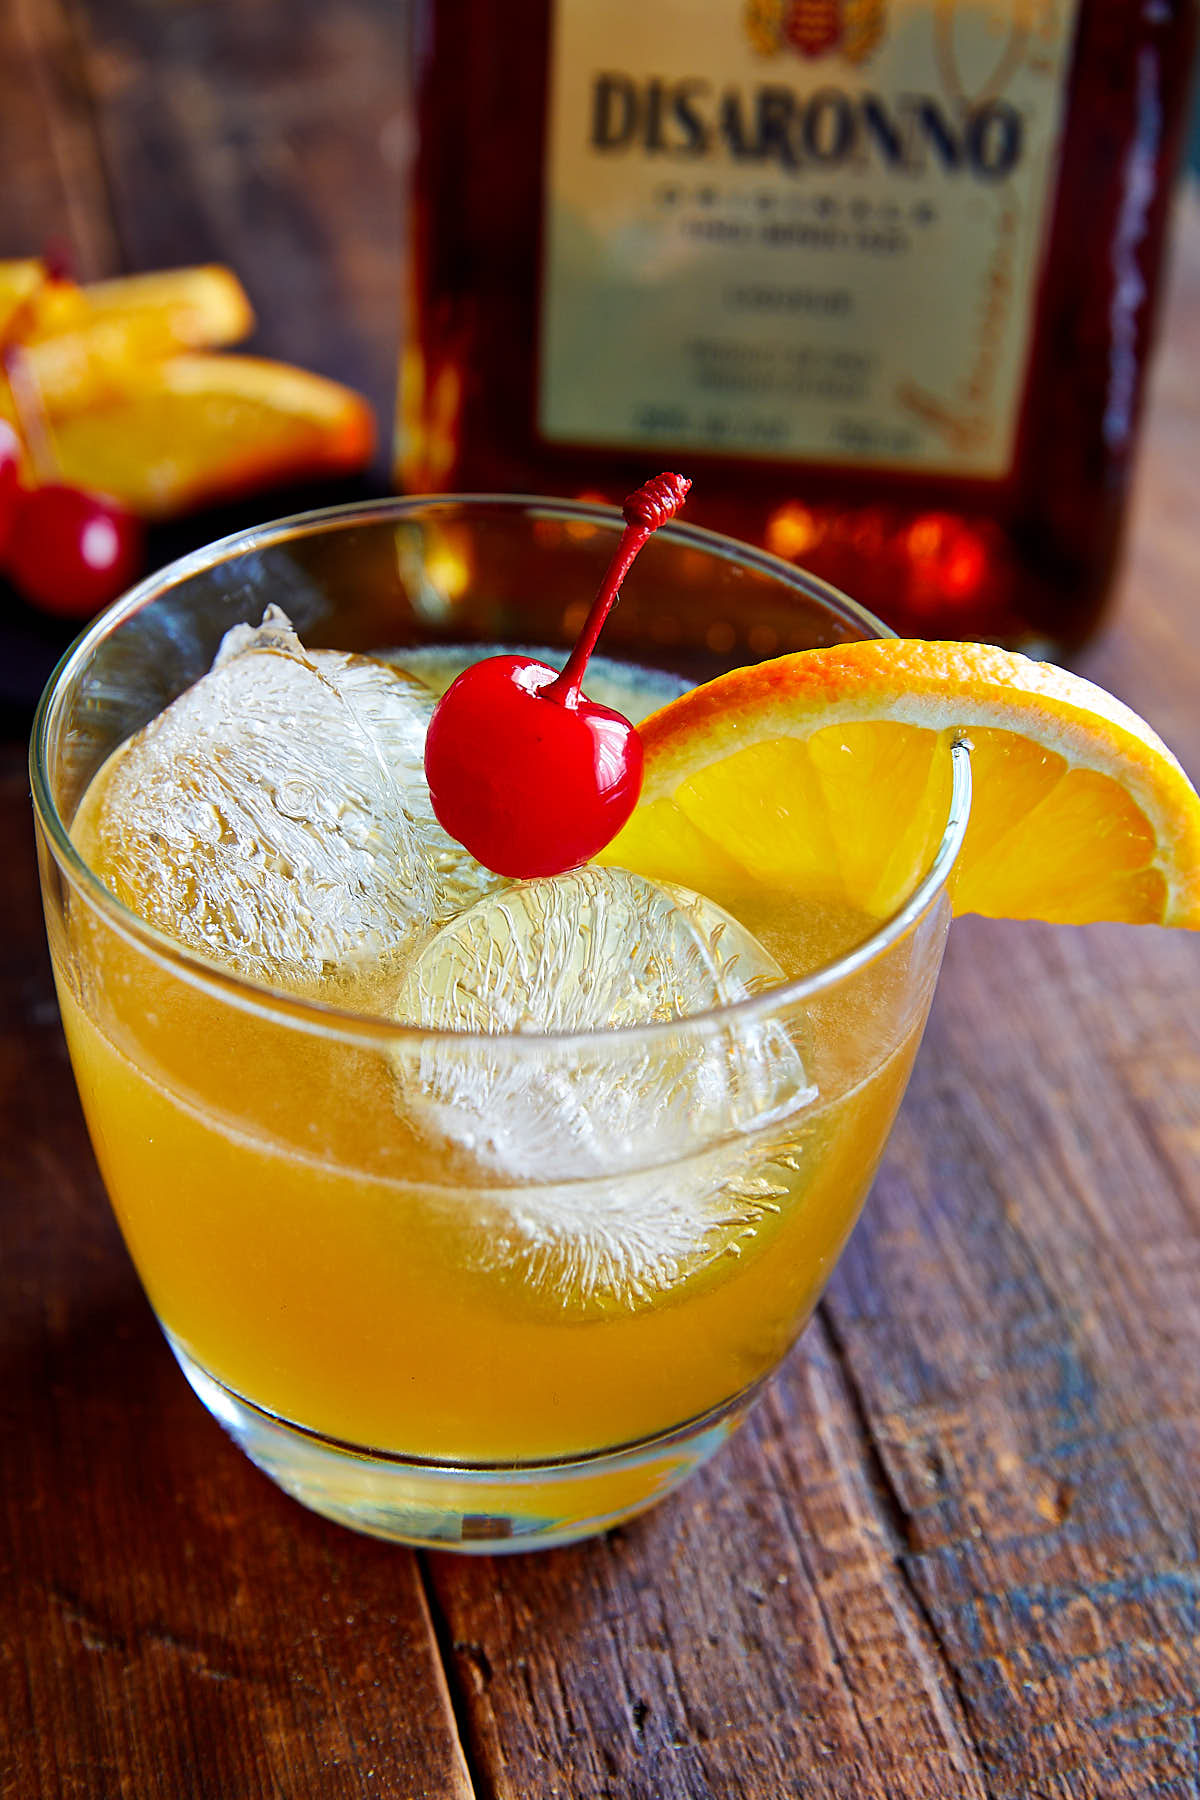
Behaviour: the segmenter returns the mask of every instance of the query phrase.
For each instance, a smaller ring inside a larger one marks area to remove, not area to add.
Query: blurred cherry
[[[0,557],[7,543],[20,498],[20,444],[16,434],[6,422],[0,419]]]
[[[118,502],[60,483],[49,483],[19,496],[2,556],[5,569],[23,597],[42,610],[69,618],[88,618],[124,591],[136,578],[142,566],[144,533],[140,520]]]

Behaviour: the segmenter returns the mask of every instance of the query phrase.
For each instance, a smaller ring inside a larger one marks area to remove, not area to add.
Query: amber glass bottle
[[[844,588],[906,635],[977,637],[1051,654],[1076,648],[1098,623],[1116,563],[1172,189],[1185,128],[1197,0],[414,0],[418,135],[408,204],[408,286],[397,439],[397,478],[407,490],[526,490],[619,499],[658,467],[678,466],[695,478],[688,519],[761,543]]]

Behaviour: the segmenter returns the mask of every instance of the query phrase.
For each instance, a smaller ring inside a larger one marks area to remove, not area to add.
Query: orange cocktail
[[[896,875],[852,887],[832,868],[805,887],[752,875],[714,847],[689,871],[614,863],[516,885],[491,876],[437,833],[420,791],[412,730],[475,640],[562,643],[618,525],[608,513],[558,502],[425,501],[316,517],[230,541],[149,585],[91,631],[66,665],[39,722],[40,814],[50,937],[71,1054],[100,1167],[146,1291],[194,1388],[253,1458],[307,1503],[363,1528],[416,1542],[550,1543],[595,1529],[655,1499],[722,1441],[808,1317],[858,1214],[903,1090],[933,991],[950,910],[943,885],[965,825],[966,754],[931,742],[925,786],[941,823]],[[677,526],[650,546],[628,609],[671,626],[676,681],[616,661],[600,674],[601,695],[637,717],[713,663],[686,634],[696,592],[778,617],[803,641],[849,641],[878,629],[847,603],[759,553]]]

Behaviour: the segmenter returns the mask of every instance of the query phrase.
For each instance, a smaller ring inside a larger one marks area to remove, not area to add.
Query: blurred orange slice
[[[21,259],[17,260],[0,260],[0,338],[8,335],[18,310],[26,306],[45,280],[45,267],[39,259]]]
[[[1143,720],[1099,687],[1055,667],[985,645],[877,639],[810,651],[733,672],[670,703],[641,725],[646,780],[636,813],[600,859],[724,897],[755,888],[840,899],[883,917],[900,903],[932,860],[950,805],[948,743],[961,734],[972,743],[973,811],[952,884],[955,911],[1076,923],[1116,920],[1200,928],[1200,799],[1173,755]]]
[[[44,411],[51,419],[104,402],[124,388],[139,368],[187,350],[213,348],[237,342],[253,329],[254,315],[242,286],[229,268],[211,265],[126,276],[81,287],[64,280],[43,281],[27,299],[20,334],[30,375],[35,380]]]
[[[122,390],[101,404],[53,420],[53,447],[63,481],[111,495],[147,519],[161,518],[282,482],[348,473],[360,469],[371,456],[375,429],[369,404],[355,392],[327,378],[282,363],[242,356],[199,353],[174,357],[133,371]]]

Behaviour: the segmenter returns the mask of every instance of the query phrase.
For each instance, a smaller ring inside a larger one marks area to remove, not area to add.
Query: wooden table
[[[679,1496],[639,1522],[580,1548],[509,1560],[417,1555],[352,1535],[302,1512],[249,1467],[192,1399],[157,1332],[111,1220],[74,1097],[43,947],[22,751],[14,740],[0,758],[0,1455],[0,1793],[189,1800],[364,1796],[675,1800],[731,1796],[924,1800],[1180,1800],[1200,1793],[1200,945],[1156,930],[957,923],[931,1026],[885,1167],[817,1319],[740,1438]],[[0,255],[68,235],[85,275],[211,257],[236,264],[260,309],[259,347],[355,381],[389,417],[398,267],[394,170],[403,142],[401,31],[390,2],[290,3],[214,6],[202,0],[11,0],[0,18]],[[1200,773],[1200,203],[1186,200],[1116,620],[1083,667],[1147,714]],[[51,648],[26,636],[11,654],[28,670]]]

